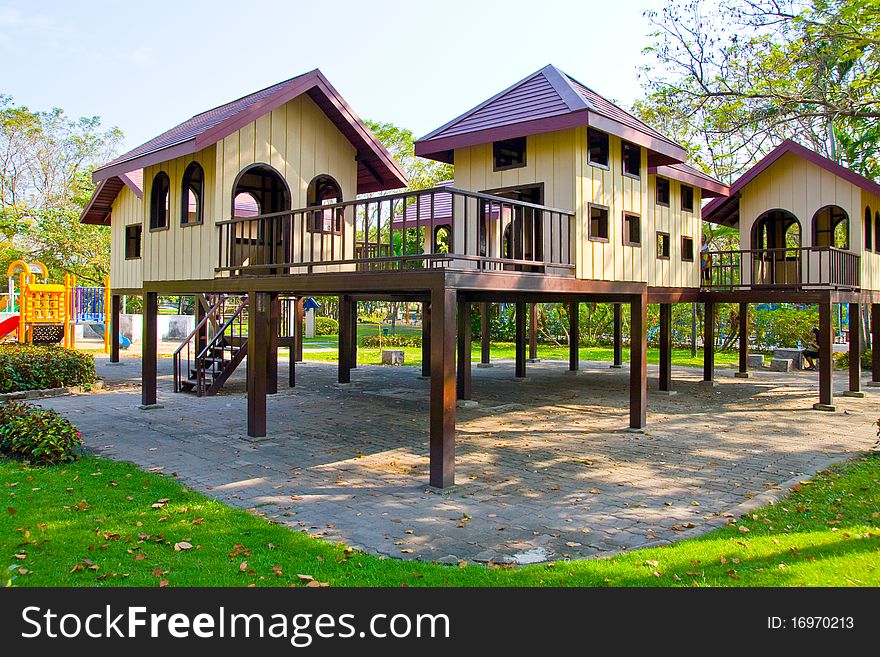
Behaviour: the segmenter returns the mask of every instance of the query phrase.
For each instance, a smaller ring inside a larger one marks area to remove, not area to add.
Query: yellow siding
[[[864,234],[865,209],[870,207],[873,224],[872,236],[876,240],[876,229],[880,223],[876,221],[877,214],[880,210],[880,196],[871,194],[863,191],[862,196],[861,214],[853,220],[854,232],[859,232],[859,242],[863,247],[860,252],[861,258],[861,285],[862,289],[880,290],[880,253],[869,251],[864,247]]]
[[[137,289],[142,287],[142,259],[125,260],[125,226],[143,223],[143,203],[128,186],[123,186],[112,205],[111,218],[111,287],[118,289]]]

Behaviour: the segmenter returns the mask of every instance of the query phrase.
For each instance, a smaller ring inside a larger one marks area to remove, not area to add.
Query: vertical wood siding
[[[125,260],[125,226],[143,223],[143,210],[144,204],[128,186],[123,187],[112,204],[111,219],[111,265],[110,269],[111,287],[121,289],[142,288],[142,277],[143,259]]]

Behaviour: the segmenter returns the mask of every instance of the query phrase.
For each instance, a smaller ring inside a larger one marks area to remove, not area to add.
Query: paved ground
[[[428,382],[413,368],[362,367],[352,373],[357,389],[335,388],[335,365],[314,363],[298,366],[297,389],[284,388],[269,400],[269,441],[247,441],[243,372],[236,373],[223,395],[203,399],[171,393],[170,359],[160,359],[160,410],[139,411],[139,359],[127,358],[117,367],[98,356],[99,372],[110,384],[105,392],[42,401],[68,415],[82,430],[88,447],[101,454],[177,476],[183,483],[233,505],[249,509],[312,534],[397,558],[456,562],[461,559],[527,562],[568,557],[580,558],[671,541],[701,533],[767,499],[804,477],[871,445],[880,389],[868,389],[867,399],[837,398],[837,414],[809,410],[816,397],[816,373],[780,374],[763,372],[748,380],[733,379],[731,370],[718,370],[719,387],[700,385],[697,370],[675,368],[676,397],[649,391],[649,428],[644,434],[627,432],[628,370],[612,370],[604,363],[587,363],[581,376],[567,375],[565,362],[530,364],[528,381],[514,381],[512,362],[473,371],[474,398],[480,405],[458,411],[457,486],[439,493],[427,487]],[[845,372],[834,381],[839,390],[845,385]]]

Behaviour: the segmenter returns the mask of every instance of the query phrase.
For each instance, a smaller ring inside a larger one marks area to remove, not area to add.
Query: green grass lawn
[[[519,567],[449,566],[375,558],[273,524],[255,513],[236,510],[181,487],[174,479],[146,473],[129,464],[89,457],[71,465],[33,468],[0,459],[0,478],[5,504],[0,505],[0,565],[14,564],[15,586],[305,586],[311,579],[334,586],[782,586],[880,586],[880,454],[871,453],[798,486],[781,504],[759,510],[713,533],[667,547],[636,551],[612,558]]]

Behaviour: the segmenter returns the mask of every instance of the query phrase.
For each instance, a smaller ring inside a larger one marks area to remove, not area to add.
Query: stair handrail
[[[236,319],[241,315],[243,311],[248,305],[248,298],[245,298],[232,314],[216,332],[211,340],[208,341],[203,349],[196,355],[195,359],[196,385],[197,395],[201,397],[204,392],[204,374],[202,365],[206,357],[217,345],[224,337],[225,333]]]
[[[205,314],[192,330],[173,353],[174,388],[176,393],[180,391],[180,376],[179,367],[180,355],[184,347],[189,348],[189,345],[193,339],[205,325],[209,321],[209,317],[218,310],[224,301],[225,296],[221,296],[215,304],[209,308]],[[190,359],[188,353],[187,361],[188,367]]]

